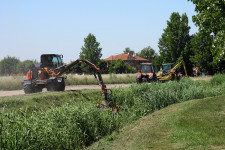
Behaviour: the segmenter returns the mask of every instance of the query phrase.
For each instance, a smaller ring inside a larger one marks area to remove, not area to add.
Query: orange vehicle
[[[105,101],[104,101],[100,104],[97,105],[98,108],[108,107],[110,110],[114,111],[118,111],[119,107],[118,105],[114,105],[111,100],[110,101],[108,97],[112,92],[111,90],[106,88],[106,86],[103,82],[103,80],[101,74],[100,69],[98,68],[93,64],[87,60],[78,60],[74,61],[67,65],[63,65],[62,59],[63,57],[62,55],[52,54],[45,54],[41,55],[41,63],[37,64],[33,64],[31,68],[27,73],[26,78],[22,83],[24,88],[24,92],[27,94],[30,93],[41,92],[43,88],[47,88],[48,91],[64,91],[65,89],[65,79],[62,74],[70,73],[72,69],[74,69],[78,64],[83,63],[89,67],[93,72],[93,73],[101,88],[103,94],[102,95]]]

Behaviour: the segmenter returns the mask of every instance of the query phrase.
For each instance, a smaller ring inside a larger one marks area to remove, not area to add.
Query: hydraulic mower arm
[[[102,92],[102,97],[103,97],[105,101],[101,101],[103,102],[101,104],[97,104],[97,107],[100,108],[108,107],[111,111],[117,112],[119,110],[119,106],[114,104],[113,104],[111,100],[109,100],[108,96],[112,94],[112,90],[106,88],[106,86],[103,82],[103,80],[101,74],[100,69],[98,68],[92,63],[87,60],[81,60],[77,59],[79,60],[74,61],[67,65],[62,66],[53,70],[54,73],[52,74],[55,74],[55,77],[58,77],[66,73],[72,72],[71,71],[74,67],[75,69],[75,66],[81,63],[83,63],[89,67],[92,70],[95,77],[98,83],[101,88]],[[58,71],[56,74],[57,69]],[[111,92],[108,92],[109,91]]]
[[[185,65],[183,60],[181,61],[170,70],[170,72],[173,72],[182,65],[183,65],[184,70],[185,72],[185,76],[187,76],[186,66]]]

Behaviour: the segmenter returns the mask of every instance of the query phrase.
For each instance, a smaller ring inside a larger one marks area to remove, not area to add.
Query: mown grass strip
[[[40,112],[41,111],[45,111],[53,106],[58,107],[59,107],[67,103],[69,104],[73,104],[79,101],[92,101],[94,105],[96,102],[101,102],[102,99],[100,90],[78,90],[76,91],[56,92],[50,92],[40,93],[21,95],[5,97],[0,97],[0,111],[8,112],[13,111],[17,111],[20,109],[25,109],[29,112],[36,111]]]
[[[128,87],[130,88],[121,88],[113,90],[112,100],[121,105],[120,113],[114,113],[107,111],[100,110],[93,106],[94,103],[93,96],[87,97],[83,96],[84,98],[71,103],[65,104],[60,107],[52,107],[46,111],[40,112],[33,111],[30,115],[26,110],[22,110],[19,112],[3,113],[0,115],[1,125],[1,141],[0,146],[4,149],[69,149],[80,148],[87,146],[105,136],[110,134],[114,131],[118,130],[123,126],[148,114],[172,104],[186,101],[191,99],[202,98],[219,95],[225,93],[225,78],[220,78],[220,82],[216,85],[210,82],[209,84],[204,84],[200,82],[194,82],[189,79],[185,79],[179,82],[170,82],[162,84],[158,83],[148,84],[144,84]]]
[[[127,149],[131,150],[142,149],[201,149],[225,149],[225,132],[224,128],[225,120],[225,109],[224,105],[225,101],[225,95],[224,95],[203,99],[193,100],[186,102],[178,104],[172,105],[166,108],[146,116],[139,120],[134,122],[133,124],[127,125],[122,129],[120,133],[115,132],[111,135],[107,136],[89,147],[85,148],[89,150],[101,149],[105,149],[109,150],[114,149]]]

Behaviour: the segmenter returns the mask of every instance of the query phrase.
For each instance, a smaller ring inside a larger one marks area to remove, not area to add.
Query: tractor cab
[[[152,63],[142,63],[141,66],[141,73],[145,74],[148,73],[154,72],[154,68]]]
[[[62,60],[63,56],[62,55],[52,54],[42,54],[41,57],[41,67],[43,68],[45,67],[50,68],[52,69],[57,68],[63,65],[63,61]]]
[[[162,68],[160,68],[160,70],[157,74],[157,78],[163,77],[164,76],[169,73],[172,68],[174,67],[174,63],[165,63],[167,64],[162,64]]]
[[[165,63],[167,64],[162,64],[162,67],[163,73],[167,73],[174,67],[174,63]]]

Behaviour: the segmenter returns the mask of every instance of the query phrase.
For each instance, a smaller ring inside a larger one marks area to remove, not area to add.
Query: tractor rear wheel
[[[61,82],[56,82],[55,89],[55,91],[64,91],[65,89],[65,83],[64,78],[62,78]]]
[[[58,84],[59,88],[58,86],[58,91],[65,91],[65,82],[63,77],[62,81]]]
[[[47,86],[47,91],[55,91],[55,84],[54,83],[51,83],[47,84],[46,88]]]
[[[25,84],[24,86],[24,90],[25,94],[34,93],[34,89],[32,85],[33,84]]]

